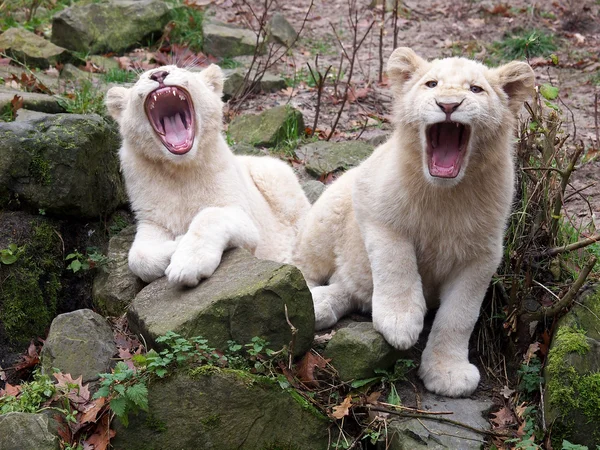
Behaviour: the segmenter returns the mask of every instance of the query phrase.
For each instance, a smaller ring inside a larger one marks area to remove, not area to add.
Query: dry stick
[[[548,250],[543,254],[550,256],[554,256],[560,253],[576,250],[590,245],[600,241],[600,233],[597,233],[589,237],[574,243],[567,245],[559,247],[555,247]]]
[[[464,428],[472,431],[482,435],[486,435],[496,437],[506,437],[510,435],[502,433],[498,433],[493,431],[480,429],[461,422],[450,419],[444,417],[428,416],[421,414],[407,413],[399,411],[387,410],[389,409],[374,407],[376,406],[367,405],[367,408],[373,411],[381,412],[408,418],[424,419],[437,421],[450,424]]]
[[[595,125],[596,143],[597,148],[600,147],[600,136],[598,118],[598,92],[596,89],[595,96],[594,108],[595,114],[595,118],[594,116],[595,121]]]
[[[577,141],[576,140],[577,129],[576,126],[574,114],[570,107],[563,101],[561,97],[558,97],[559,101],[566,107],[570,114],[573,125],[573,142]]]
[[[398,14],[399,0],[395,0],[394,3],[393,27],[393,48],[394,50],[397,46],[398,31]]]
[[[290,328],[292,336],[289,346],[289,350],[288,369],[291,370],[292,366],[292,362],[296,339],[298,330],[291,322],[289,318],[288,313],[287,305],[285,303],[284,305],[285,317],[288,324]]]
[[[382,12],[380,28],[379,37],[379,76],[378,80],[380,84],[383,80],[383,68],[384,64],[383,55],[383,39],[385,24],[386,0],[383,0],[382,7]]]
[[[380,404],[385,406],[412,412],[415,413],[427,415],[451,415],[455,413],[452,411],[427,411],[409,407],[405,407],[405,406],[382,402],[377,402]]]
[[[331,65],[327,68],[324,75],[319,71],[318,65],[318,61],[319,55],[317,54],[315,61],[315,70],[318,76],[318,81],[309,63],[307,62],[308,67],[312,77],[317,86],[317,102],[316,106],[315,117],[311,133],[311,136],[313,136],[317,128],[318,120],[320,112],[322,92],[327,78],[328,74],[332,67]]]
[[[359,49],[375,23],[372,21],[361,40],[357,44],[358,32],[358,13],[355,9],[355,19],[353,23],[350,10],[350,21],[353,27],[354,32],[353,35],[352,58],[350,58],[350,65],[347,82],[345,88],[342,104],[339,110],[331,130],[327,138],[328,142],[333,135],[338,124],[348,98],[348,94],[351,83],[356,55]],[[331,23],[330,24],[335,32],[335,29]],[[336,37],[338,37],[336,32]],[[345,54],[345,51],[342,46]]]
[[[528,323],[536,320],[540,320],[546,317],[555,317],[561,310],[569,305],[587,278],[597,261],[597,257],[593,257],[583,269],[576,280],[564,296],[557,302],[553,305],[548,307],[543,307],[534,312],[521,314],[521,319],[523,322]]]
[[[581,188],[575,190],[565,197],[565,202],[576,195],[580,195],[581,193],[582,192],[596,185],[596,182],[592,182],[587,185]],[[569,186],[574,189],[575,189],[573,185],[569,182]]]

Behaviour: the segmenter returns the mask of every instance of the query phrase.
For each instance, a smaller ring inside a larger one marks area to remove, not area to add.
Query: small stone
[[[119,62],[114,58],[107,57],[99,55],[92,55],[88,58],[90,62],[99,68],[104,72],[108,72],[111,70],[117,70],[121,68]]]
[[[129,226],[110,239],[108,250],[108,263],[100,272],[94,280],[92,293],[94,304],[102,314],[110,316],[119,316],[125,312],[139,291],[145,286],[144,282],[129,270],[128,259],[128,254],[135,237],[136,226]]]
[[[0,35],[0,49],[2,49],[15,59],[27,66],[33,66],[43,68],[47,68],[59,62],[63,62],[71,57],[68,51],[33,33],[22,28],[10,28]]]
[[[230,57],[228,58],[244,55],[251,55],[255,53],[257,43],[257,39],[256,35],[253,31],[215,23],[205,23],[203,26],[204,46],[203,51],[210,55],[223,58]],[[258,45],[263,45],[261,40]]]
[[[58,450],[61,448],[58,433],[58,425],[55,420],[44,414],[37,414],[18,412],[12,412],[0,415],[0,449],[5,450]]]
[[[314,204],[326,189],[326,185],[320,181],[314,180],[310,180],[302,184],[302,187],[306,196],[311,204]]]
[[[336,142],[318,141],[301,147],[296,152],[298,159],[304,161],[307,172],[316,177],[341,170],[347,170],[353,167],[357,166],[373,152],[374,147],[367,143],[360,141]]]
[[[0,88],[0,109],[4,109],[13,100],[15,95],[21,97],[23,101],[23,109],[54,114],[64,112],[64,110],[57,101],[55,97],[49,95],[38,93],[32,93],[1,87]]]
[[[242,87],[245,78],[246,70],[242,68],[236,69],[226,69],[224,72],[226,77],[223,90],[223,98],[226,100],[239,93]],[[258,84],[258,90],[264,92],[275,92],[285,88],[286,86],[285,80],[280,76],[266,71]]]
[[[386,370],[392,367],[403,354],[387,343],[382,335],[374,329],[371,322],[351,322],[347,327],[339,329],[328,343],[323,355],[331,360],[331,364],[335,367],[343,381],[371,378],[376,375],[374,369],[381,369]]]
[[[274,147],[287,140],[295,140],[304,133],[304,122],[301,112],[294,108],[287,106],[278,106],[260,114],[254,115],[242,115],[235,118],[229,125],[228,132],[237,143],[243,142],[256,146]]]
[[[249,144],[241,142],[241,143],[232,145],[231,148],[234,154],[239,155],[262,156],[267,155],[267,153],[260,149]]]
[[[61,78],[67,80],[79,82],[84,81],[90,81],[90,82],[96,78],[92,73],[84,71],[71,64],[65,64],[60,74]]]
[[[252,338],[258,336],[270,342],[270,348],[277,350],[290,343],[291,333],[285,317],[284,305],[287,305],[289,321],[298,329],[294,351],[297,356],[304,353],[311,347],[314,330],[314,313],[312,298],[300,271],[293,266],[256,258],[244,249],[235,249],[225,253],[219,266],[213,275],[192,289],[182,289],[169,285],[165,277],[155,281],[147,286],[136,296],[128,312],[129,324],[132,330],[142,334],[150,346],[154,345],[155,339],[169,331],[173,331],[186,337],[202,336],[209,341],[210,345],[218,349],[226,349],[228,339],[243,344],[250,343]]]
[[[36,120],[45,118],[49,115],[46,113],[24,109],[19,109],[16,114],[15,122],[24,122]]]
[[[269,33],[271,38],[277,42],[286,46],[287,47],[291,47],[294,43],[297,38],[297,33],[291,25],[285,18],[281,13],[275,13],[271,19],[269,23]]]
[[[54,367],[66,374],[70,374],[74,378],[83,377],[83,383],[93,382],[99,379],[99,373],[108,373],[113,365],[112,358],[117,352],[111,328],[103,317],[88,309],[83,309],[57,316],[52,322],[49,333],[41,353],[41,362],[44,372],[50,375]]]

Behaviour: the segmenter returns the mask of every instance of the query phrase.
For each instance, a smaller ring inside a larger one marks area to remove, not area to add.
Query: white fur
[[[110,113],[119,123],[123,140],[120,157],[130,201],[138,223],[138,230],[129,255],[130,269],[147,283],[166,274],[170,283],[194,287],[202,279],[210,276],[218,266],[224,250],[231,247],[243,247],[253,252],[257,257],[282,262],[290,262],[298,229],[309,208],[309,204],[291,168],[281,161],[267,157],[234,156],[222,136],[222,71],[214,65],[197,74],[170,65],[145,72],[131,89],[116,87],[108,91],[106,102]],[[147,95],[159,85],[149,77],[156,71],[170,72],[164,82],[166,86],[179,86],[188,90],[194,104],[196,133],[192,148],[186,155],[171,154],[157,137],[147,119],[143,106]]]
[[[359,166],[340,177],[314,205],[299,236],[295,259],[311,286],[318,328],[329,327],[351,310],[372,311],[374,327],[395,347],[403,349],[413,346],[423,328],[423,318],[428,307],[439,307],[426,348],[423,353],[419,373],[428,389],[447,396],[467,395],[476,389],[480,378],[477,368],[468,362],[468,341],[478,316],[480,306],[491,278],[501,259],[503,233],[513,197],[514,173],[512,150],[515,115],[534,85],[534,74],[526,63],[513,63],[491,70],[480,64],[459,57],[426,62],[408,48],[398,48],[391,57],[387,67],[395,97],[395,131],[392,137]],[[444,103],[463,102],[451,118],[471,126],[471,139],[459,175],[453,179],[434,178],[429,174],[425,149],[425,126],[446,119],[434,100]],[[481,86],[483,93],[470,92],[471,85]],[[425,83],[432,80],[439,82],[436,88],[427,87]]]

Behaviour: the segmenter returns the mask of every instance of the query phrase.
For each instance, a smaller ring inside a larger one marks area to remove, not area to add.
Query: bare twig
[[[593,234],[594,235],[571,244],[559,247],[555,247],[548,250],[543,254],[550,256],[554,256],[558,254],[575,250],[588,246],[600,241],[600,233]]]
[[[292,366],[293,354],[295,346],[298,330],[291,322],[289,318],[288,313],[287,304],[284,304],[284,308],[286,320],[287,323],[290,328],[292,334],[291,339],[289,346],[288,369],[291,370]]]
[[[378,79],[380,83],[383,81],[383,68],[384,64],[383,53],[383,40],[385,25],[386,2],[387,1],[383,0],[382,7],[382,13],[379,34],[379,77]]]
[[[398,16],[399,0],[394,0],[393,17],[392,21],[393,25],[393,48],[394,50],[397,46],[398,32]]]
[[[310,63],[306,62],[308,67],[311,75],[316,85],[317,89],[317,100],[316,107],[315,116],[311,133],[311,137],[315,132],[317,128],[318,120],[320,112],[322,94],[326,79],[332,67],[330,64],[323,75],[319,70],[318,65],[318,61],[319,55],[317,55],[315,59],[315,71],[311,67]],[[319,77],[315,76],[315,72],[316,72]]]

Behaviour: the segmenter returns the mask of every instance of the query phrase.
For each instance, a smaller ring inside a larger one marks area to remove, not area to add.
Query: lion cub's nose
[[[158,71],[160,72],[155,72],[150,75],[150,79],[151,79],[160,83],[162,83],[169,73],[166,71]]]
[[[457,109],[462,103],[463,102],[457,103],[440,103],[436,101],[437,104],[444,113],[449,114],[450,114],[457,110]]]

